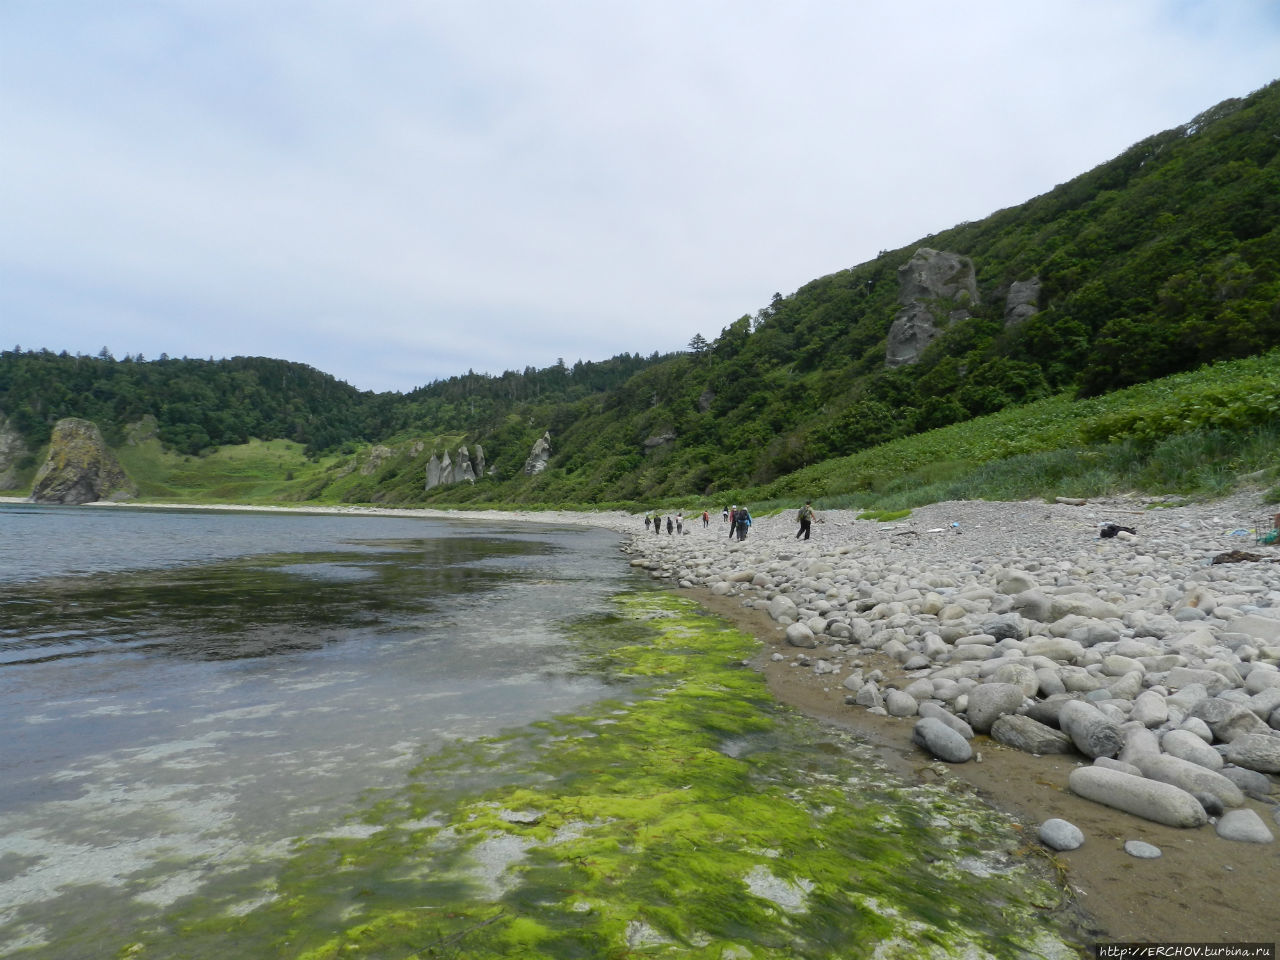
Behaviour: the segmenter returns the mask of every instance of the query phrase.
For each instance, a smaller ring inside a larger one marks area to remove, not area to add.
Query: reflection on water
[[[561,628],[566,619],[597,612],[630,574],[618,553],[616,537],[599,531],[429,522],[377,517],[259,517],[113,510],[17,510],[23,529],[5,542],[5,564],[55,571],[42,579],[0,576],[0,727],[7,735],[0,757],[0,956],[25,948],[37,957],[95,957],[94,945],[58,939],[69,915],[84,929],[123,929],[229,871],[256,871],[264,884],[294,837],[335,831],[361,792],[393,781],[440,744],[538,720],[602,696],[602,682],[582,676]],[[73,563],[21,556],[17,544],[70,558],[76,552],[34,535],[31,522],[48,519],[47,538],[70,537],[84,554]],[[211,563],[197,559],[211,540],[219,553],[242,552]],[[0,531],[9,533],[16,512],[0,508]],[[102,555],[90,555],[93,543],[111,543]],[[233,531],[209,533],[225,521]]]

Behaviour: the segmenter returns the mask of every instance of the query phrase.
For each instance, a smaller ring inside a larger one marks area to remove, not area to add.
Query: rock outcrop
[[[426,466],[425,489],[430,490],[438,486],[466,482],[471,483],[484,474],[485,462],[483,448],[477,443],[474,458],[466,446],[461,444],[453,456],[446,450],[442,455],[438,455],[433,451]]]
[[[927,346],[951,324],[970,315],[967,307],[979,303],[974,266],[970,259],[954,253],[920,247],[911,259],[898,270],[900,310],[889,331],[886,365],[892,367],[917,363]]]
[[[20,462],[29,455],[30,451],[22,437],[3,414],[0,414],[0,489],[14,489],[19,481],[18,473]]]
[[[533,446],[531,452],[525,463],[523,470],[526,475],[535,475],[543,471],[546,467],[552,454],[550,434],[548,430]]]
[[[1016,326],[1039,311],[1038,305],[1041,288],[1041,281],[1037,276],[1028,280],[1016,281],[1011,284],[1007,295],[1004,316],[1004,326],[1009,327]]]
[[[59,421],[53,428],[48,457],[36,475],[31,496],[32,501],[40,503],[79,504],[108,499],[115,500],[129,499],[137,495],[137,489],[114,456],[108,449],[97,426],[88,420],[69,418]]]

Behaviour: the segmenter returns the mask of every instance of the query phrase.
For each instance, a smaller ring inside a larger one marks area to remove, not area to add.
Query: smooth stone
[[[1081,830],[1070,822],[1056,818],[1052,818],[1045,821],[1040,825],[1038,834],[1040,841],[1054,850],[1063,851],[1074,850],[1083,845],[1085,838]]]
[[[969,723],[974,730],[980,733],[987,733],[996,719],[1003,715],[1015,713],[1022,705],[1024,698],[1022,688],[1014,684],[993,682],[978,685],[968,694],[967,717]]]
[[[788,643],[793,646],[805,648],[814,648],[818,645],[817,640],[812,630],[807,624],[800,622],[793,622],[786,627],[785,635]]]
[[[1161,849],[1143,841],[1131,840],[1125,842],[1124,847],[1125,852],[1134,857],[1144,859],[1157,859],[1161,857],[1162,853]]]
[[[1215,796],[1227,807],[1240,807],[1244,802],[1243,793],[1234,783],[1219,773],[1189,761],[1165,754],[1157,756],[1142,755],[1134,758],[1133,762],[1147,778],[1171,784],[1191,793],[1209,793]]]
[[[918,708],[918,704],[915,698],[901,690],[890,689],[885,692],[884,703],[886,709],[890,716],[902,718],[916,715]]]
[[[1222,756],[1197,735],[1189,730],[1175,729],[1166,732],[1160,739],[1160,746],[1164,753],[1194,763],[1211,770],[1220,770],[1224,764]]]
[[[798,609],[795,603],[788,597],[784,595],[778,595],[770,601],[767,609],[771,618],[776,621],[781,621],[784,617],[792,621],[796,620],[798,613]]]
[[[963,763],[972,758],[972,748],[966,739],[939,719],[928,717],[923,717],[915,723],[912,735],[913,742],[922,747],[935,757],[949,763]]]
[[[1222,816],[1216,826],[1216,833],[1222,838],[1241,842],[1260,843],[1274,843],[1274,836],[1259,815],[1249,807],[1230,811]]]
[[[1068,778],[1069,789],[1080,796],[1152,821],[1179,828],[1197,827],[1207,823],[1208,817],[1200,803],[1189,793],[1172,785],[1097,766],[1084,766],[1072,770]]]
[[[936,703],[930,702],[921,702],[918,708],[919,716],[939,720],[960,734],[964,739],[968,740],[974,738],[974,731],[967,722]]]

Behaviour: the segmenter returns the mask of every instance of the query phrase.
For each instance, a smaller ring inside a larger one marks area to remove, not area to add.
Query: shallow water
[[[21,506],[0,509],[4,564],[0,583],[0,876],[0,956],[25,944],[61,958],[101,955],[59,939],[67,918],[120,930],[230,871],[278,861],[293,837],[336,830],[363,791],[388,784],[440,744],[527,723],[599,697],[607,686],[580,674],[558,623],[597,610],[630,574],[617,555],[615,536],[597,531],[348,516],[289,516]]]

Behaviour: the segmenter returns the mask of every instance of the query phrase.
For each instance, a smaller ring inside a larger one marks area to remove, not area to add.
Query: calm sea
[[[399,780],[413,763],[446,741],[481,736],[548,717],[603,696],[603,683],[580,674],[562,629],[568,621],[602,610],[606,599],[633,581],[614,534],[591,529],[351,515],[294,515],[3,504],[0,512],[0,957],[27,948],[42,956],[94,956],[92,949],[59,943],[59,930],[72,915],[82,929],[99,917],[105,933],[194,893],[220,871],[283,856],[292,837],[345,831],[344,819],[363,792]]]

